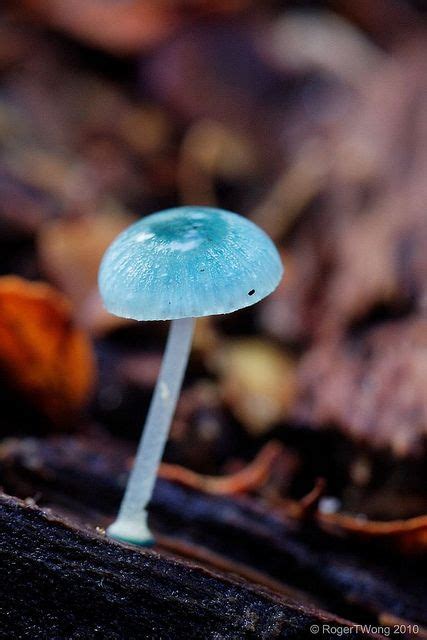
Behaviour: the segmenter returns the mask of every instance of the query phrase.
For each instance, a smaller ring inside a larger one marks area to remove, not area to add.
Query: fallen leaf
[[[173,129],[172,125],[166,114],[163,110],[152,105],[132,105],[125,109],[118,123],[118,127],[122,138],[129,147],[137,154],[143,157],[148,157],[163,152],[168,144],[171,144]]]
[[[178,170],[178,185],[180,190],[182,202],[186,204],[205,204],[211,206],[216,206],[215,182],[218,177],[226,181],[254,178],[258,168],[254,149],[249,137],[242,135],[214,120],[208,119],[200,119],[190,127],[185,136],[181,146]]]
[[[287,498],[276,497],[272,500],[268,500],[274,513],[281,518],[299,520],[311,518],[319,527],[331,535],[339,537],[347,537],[368,542],[379,541],[384,545],[397,549],[403,552],[412,554],[423,553],[427,550],[427,514],[405,519],[386,521],[370,520],[362,515],[356,515],[345,513],[329,513],[323,512],[318,509],[319,500],[324,491],[325,483],[323,479],[318,479],[312,491],[298,501]]]
[[[427,514],[403,520],[383,521],[374,521],[355,516],[344,514],[325,514],[317,513],[316,518],[321,527],[333,534],[343,536],[350,536],[368,540],[379,539],[383,542],[387,542],[405,552],[414,553],[425,552],[427,548]]]
[[[332,424],[348,436],[377,449],[390,449],[396,457],[404,458],[412,455],[418,458],[424,455],[427,418],[427,399],[425,393],[425,386],[427,378],[427,320],[421,317],[414,317],[386,322],[368,329],[357,336],[352,336],[340,341],[329,340],[317,343],[305,353],[298,366],[297,399],[294,409],[294,417],[297,422],[317,428]]]
[[[236,473],[223,476],[209,476],[200,474],[178,465],[164,463],[160,466],[159,475],[163,479],[180,483],[193,489],[216,495],[231,495],[253,491],[263,486],[270,477],[273,465],[282,452],[282,447],[278,442],[270,441],[261,450],[253,461]]]
[[[56,28],[67,32],[94,46],[102,48],[119,55],[129,55],[144,49],[151,49],[173,34],[181,25],[186,13],[205,14],[227,14],[241,11],[248,4],[248,0],[216,0],[207,2],[203,0],[179,0],[171,2],[149,2],[145,0],[135,0],[108,2],[100,0],[22,0],[23,6],[39,19]]]
[[[283,350],[264,340],[250,338],[235,341],[225,345],[220,354],[217,365],[220,372],[220,386],[224,399],[236,416],[251,433],[260,434],[268,430],[271,426],[285,417],[293,402],[295,390],[295,370],[293,360],[285,354]]]
[[[5,276],[0,279],[0,366],[9,374],[13,384],[25,391],[33,402],[56,422],[64,422],[87,401],[94,382],[95,372],[94,356],[90,342],[84,333],[73,324],[71,305],[66,299],[47,284],[31,282],[14,276]]]
[[[266,35],[263,51],[279,68],[301,72],[319,69],[350,83],[357,83],[364,80],[366,74],[382,62],[382,54],[379,48],[354,25],[337,14],[326,10],[307,12],[291,10],[272,24]]]
[[[127,2],[106,2],[99,0],[23,0],[23,6],[27,9],[38,19],[57,29],[64,31],[96,47],[100,47],[116,54],[126,55],[134,53],[143,49],[148,49],[154,46],[170,35],[181,24],[177,14],[164,4],[150,3],[140,0],[131,0]]]
[[[70,299],[76,310],[76,316],[82,325],[94,333],[103,333],[124,323],[125,321],[106,312],[101,301],[97,285],[97,277],[100,261],[106,249],[116,236],[134,220],[129,214],[104,212],[96,215],[61,219],[45,223],[39,231],[38,244],[40,260],[44,271],[49,277]]]

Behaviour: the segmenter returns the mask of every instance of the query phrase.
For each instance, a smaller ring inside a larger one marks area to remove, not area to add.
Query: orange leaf
[[[177,482],[193,489],[216,495],[230,495],[255,491],[264,485],[270,477],[275,462],[282,452],[281,444],[271,440],[261,450],[253,461],[236,473],[224,476],[208,476],[200,474],[180,466],[164,463],[160,467],[159,476],[170,481]]]
[[[146,48],[151,48],[169,36],[180,24],[178,16],[162,3],[151,3],[140,0],[131,0],[127,2],[107,2],[100,0],[23,0],[23,6],[31,12],[38,18],[57,29],[65,31],[93,46],[102,48],[117,54],[132,54]]]
[[[320,528],[333,536],[364,540],[366,542],[379,541],[383,544],[409,554],[425,553],[427,549],[427,515],[421,515],[404,520],[382,521],[376,521],[345,513],[324,513],[318,510],[318,503],[325,487],[324,479],[318,479],[313,490],[301,500],[297,501],[290,499],[280,498],[270,501],[275,513],[281,518],[300,520],[304,518],[312,518]]]
[[[26,392],[32,401],[55,421],[62,421],[68,417],[70,412],[77,410],[86,402],[94,380],[95,370],[94,357],[91,345],[85,334],[73,325],[71,307],[66,299],[47,284],[30,282],[14,276],[0,277],[0,366],[10,374],[12,382]]]
[[[366,520],[345,514],[326,514],[318,513],[317,518],[320,525],[329,532],[340,536],[344,535],[368,540],[379,539],[383,542],[409,553],[414,553],[425,552],[427,549],[427,515],[422,515],[404,520],[384,521],[378,521]]]
[[[231,14],[243,10],[250,0],[169,0],[158,2],[147,0],[108,1],[102,0],[22,0],[21,5],[38,19],[57,29],[65,31],[93,46],[102,48],[119,55],[135,54],[143,49],[151,49],[169,37],[180,28],[186,15],[191,20],[191,14]]]

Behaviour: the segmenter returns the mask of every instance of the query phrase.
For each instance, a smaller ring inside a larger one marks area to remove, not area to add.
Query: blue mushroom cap
[[[114,240],[104,255],[99,272],[99,285],[102,298],[108,311],[118,316],[140,320],[163,320],[229,313],[258,302],[273,291],[281,280],[283,268],[279,255],[272,241],[258,226],[241,216],[227,211],[208,207],[187,206],[167,210],[147,216],[129,227]]]

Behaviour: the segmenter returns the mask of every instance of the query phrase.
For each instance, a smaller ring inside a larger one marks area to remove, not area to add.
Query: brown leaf
[[[366,332],[359,338],[350,338],[345,341],[318,343],[304,355],[298,369],[298,396],[294,413],[298,421],[318,428],[333,425],[352,437],[379,449],[390,448],[396,456],[423,455],[427,420],[427,399],[424,391],[427,378],[427,322],[423,317],[381,324]]]
[[[296,520],[311,519],[323,529],[333,536],[365,540],[367,542],[379,541],[385,545],[407,553],[424,553],[427,549],[427,514],[407,519],[384,521],[370,520],[363,516],[344,513],[324,513],[318,509],[319,500],[324,492],[326,482],[320,477],[314,487],[307,495],[300,500],[295,500],[275,496],[274,499],[267,497],[268,502],[271,506],[274,513],[285,520]]]
[[[67,32],[93,46],[100,47],[119,55],[126,55],[156,46],[172,34],[181,26],[185,13],[192,12],[196,14],[212,13],[225,14],[241,11],[248,4],[248,0],[217,0],[208,2],[201,0],[179,0],[172,2],[149,2],[145,0],[129,0],[125,2],[106,2],[102,0],[33,0],[22,0],[23,6],[44,22],[56,28]]]
[[[286,520],[299,520],[299,521],[312,519],[317,512],[318,503],[324,492],[326,481],[322,478],[318,478],[315,483],[313,488],[304,496],[298,500],[286,497],[283,497],[279,494],[267,494],[264,496],[267,502],[271,506],[275,513]]]
[[[127,321],[107,313],[102,304],[97,286],[97,277],[100,261],[106,249],[118,234],[135,219],[123,212],[101,212],[96,215],[61,219],[47,222],[40,228],[38,240],[39,255],[44,271],[55,284],[68,296],[75,307],[77,316],[82,325],[94,333],[102,333]]]
[[[396,520],[387,522],[367,520],[347,514],[324,514],[318,513],[317,520],[322,527],[329,532],[340,536],[345,535],[369,540],[380,539],[404,551],[412,553],[425,552],[427,549],[427,515],[423,515],[405,520]]]
[[[61,422],[68,418],[70,413],[78,409],[86,402],[94,381],[95,371],[94,356],[91,345],[84,333],[73,325],[70,303],[47,284],[30,282],[14,276],[0,277],[0,364],[9,374],[14,384],[24,390],[35,404],[57,422]]]
[[[217,364],[220,374],[220,389],[226,402],[237,417],[251,433],[260,434],[268,430],[276,423],[283,420],[293,403],[295,391],[295,364],[291,357],[285,354],[283,349],[277,347],[272,343],[256,338],[235,340],[231,343],[225,343],[219,353]]]
[[[181,466],[164,463],[160,466],[159,475],[161,478],[180,483],[193,489],[216,495],[232,495],[238,493],[250,492],[260,488],[269,479],[274,463],[278,458],[282,451],[281,445],[277,442],[271,441],[265,445],[253,461],[241,470],[233,474],[220,477],[203,475],[192,471]]]
[[[124,3],[120,2],[106,3],[101,0],[74,0],[70,2],[66,0],[23,0],[22,5],[39,19],[55,28],[65,31],[78,38],[94,46],[103,48],[117,54],[130,54],[145,48],[149,48],[159,43],[177,28],[180,23],[177,15],[162,3],[150,3],[139,0],[133,0]]]

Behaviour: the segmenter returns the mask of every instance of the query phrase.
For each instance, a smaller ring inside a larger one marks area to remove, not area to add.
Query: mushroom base
[[[150,546],[154,545],[154,539],[148,527],[147,520],[147,514],[146,511],[143,517],[137,521],[121,519],[118,519],[107,528],[106,532],[109,537],[122,542],[129,543],[141,546]]]

